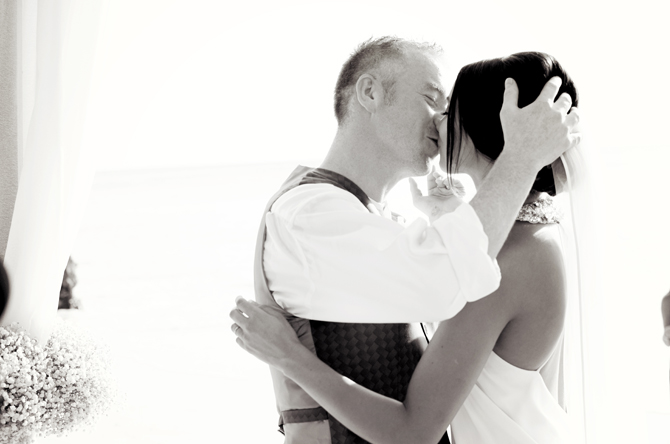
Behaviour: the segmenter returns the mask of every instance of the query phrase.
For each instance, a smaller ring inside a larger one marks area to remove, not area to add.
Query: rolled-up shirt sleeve
[[[266,216],[267,238],[265,245],[264,264],[268,284],[277,302],[290,313],[303,318],[334,322],[380,323],[435,322],[454,317],[467,302],[479,299],[496,290],[500,282],[500,271],[497,264],[487,253],[488,239],[474,210],[467,204],[460,205],[454,212],[444,215],[431,225],[421,218],[404,227],[393,221],[371,213],[350,193],[330,185],[319,184],[298,186],[281,197]]]

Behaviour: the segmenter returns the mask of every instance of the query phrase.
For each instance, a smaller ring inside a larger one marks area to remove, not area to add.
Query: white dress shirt
[[[279,198],[266,216],[267,235],[263,263],[269,287],[277,303],[293,315],[308,319],[335,322],[386,323],[435,322],[453,317],[469,302],[477,300],[495,291],[500,284],[500,272],[497,262],[487,255],[488,239],[474,210],[465,202],[453,212],[441,217],[430,226],[424,219],[418,219],[405,227],[390,219],[388,211],[383,211],[384,216],[371,213],[353,194],[330,184],[312,184],[297,186]]]

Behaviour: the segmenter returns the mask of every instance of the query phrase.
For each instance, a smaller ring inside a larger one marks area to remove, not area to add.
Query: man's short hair
[[[336,85],[334,97],[334,109],[338,125],[342,125],[348,114],[349,103],[353,95],[356,84],[361,75],[367,72],[372,73],[380,80],[386,96],[386,103],[392,103],[393,97],[393,88],[395,84],[398,62],[404,62],[406,54],[411,50],[438,54],[443,51],[439,45],[431,43],[418,42],[391,36],[386,36],[375,39],[370,39],[359,45],[342,67]]]

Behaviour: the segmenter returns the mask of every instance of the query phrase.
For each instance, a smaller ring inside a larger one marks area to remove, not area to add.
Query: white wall
[[[580,89],[583,120],[591,145],[605,156],[627,155],[632,148],[638,156],[645,156],[649,147],[668,146],[663,129],[669,116],[665,74],[670,66],[663,44],[670,39],[664,23],[662,1],[643,0],[625,6],[610,2],[539,2],[515,0],[502,3],[491,0],[454,2],[342,1],[334,2],[280,1],[235,2],[170,0],[109,0],[98,68],[98,93],[92,107],[92,127],[101,150],[101,169],[211,165],[322,157],[336,129],[332,111],[332,93],[340,65],[358,43],[374,35],[392,34],[438,41],[445,47],[456,69],[465,63],[524,50],[539,50],[555,55],[572,75]]]

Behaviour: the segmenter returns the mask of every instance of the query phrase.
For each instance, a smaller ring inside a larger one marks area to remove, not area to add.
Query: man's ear
[[[374,113],[383,101],[384,92],[381,83],[374,77],[370,74],[367,73],[360,76],[355,86],[356,98],[359,104],[370,113]]]

